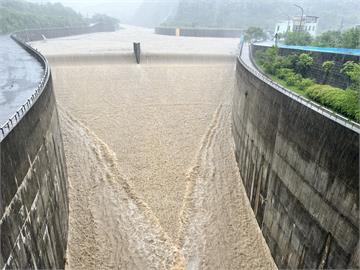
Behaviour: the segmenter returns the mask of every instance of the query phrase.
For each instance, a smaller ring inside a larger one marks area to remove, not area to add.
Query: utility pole
[[[304,9],[300,6],[295,4],[293,5],[301,10],[300,28],[300,32],[302,32],[302,23],[303,19]]]

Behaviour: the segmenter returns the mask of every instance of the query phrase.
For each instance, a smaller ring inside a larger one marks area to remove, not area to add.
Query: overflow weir
[[[16,179],[14,186],[22,199],[6,208],[5,215],[15,213],[9,221],[24,225],[21,232],[12,229],[20,226],[1,227],[1,245],[6,238],[9,248],[8,256],[2,255],[1,267],[9,268],[13,266],[78,269],[158,269],[265,269],[288,268],[358,268],[358,201],[359,197],[358,174],[358,132],[339,123],[278,91],[248,67],[246,61],[236,57],[238,39],[198,39],[197,46],[193,38],[158,36],[146,30],[129,27],[121,31],[42,41],[33,43],[47,58],[52,69],[53,87],[59,107],[58,114],[52,87],[42,93],[22,119],[1,143],[1,195],[8,185],[5,179]],[[134,58],[132,44],[135,35],[142,42],[141,64],[137,64]],[[22,223],[17,214],[21,209],[30,216]],[[156,49],[160,43],[170,51],[165,54]],[[34,200],[41,205],[32,207],[26,205]],[[19,157],[23,162],[24,168],[14,163]],[[46,236],[34,233],[44,230]],[[18,179],[25,179],[21,185]]]

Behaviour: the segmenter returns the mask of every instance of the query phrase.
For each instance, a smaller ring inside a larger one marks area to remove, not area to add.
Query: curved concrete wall
[[[359,262],[359,134],[294,100],[290,97],[276,90],[253,74],[238,60],[236,72],[236,86],[233,104],[233,134],[236,146],[236,155],[241,176],[252,207],[278,268],[359,268]]]
[[[68,209],[67,176],[64,152],[50,70],[44,80],[43,87],[30,107],[6,136],[0,143],[0,218],[0,233],[1,239],[0,268],[21,269],[46,269],[55,268],[60,269],[64,268],[68,228]],[[45,66],[47,66],[46,60],[39,54],[23,43],[21,45]]]
[[[226,29],[204,28],[186,28],[182,27],[178,28],[172,27],[159,27],[155,28],[155,34],[166,35],[170,35],[175,36],[177,35],[182,36],[203,37],[210,37],[231,38],[240,38],[243,32],[242,30],[238,29]]]

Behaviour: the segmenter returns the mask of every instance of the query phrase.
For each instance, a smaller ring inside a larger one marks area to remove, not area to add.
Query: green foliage
[[[274,80],[286,85],[290,89],[301,95],[304,95],[320,104],[329,108],[351,119],[359,122],[360,118],[359,96],[360,90],[360,64],[352,62],[347,62],[341,71],[348,76],[353,82],[352,87],[346,90],[326,85],[317,84],[314,80],[303,77],[300,72],[306,74],[308,69],[313,65],[313,59],[309,54],[291,55],[286,57],[280,56],[278,48],[272,47],[263,52],[258,52],[256,55],[256,59],[261,65],[266,73],[268,73]],[[334,66],[334,61],[327,61],[323,63],[323,69],[329,72]]]
[[[88,23],[105,22],[115,23],[118,24],[118,20],[105,15],[97,14],[88,20],[83,17],[70,8],[66,7],[59,3],[51,4],[52,3],[40,4],[31,3],[21,0],[0,0],[0,34],[8,33],[20,30],[38,28],[61,27],[86,26]]]
[[[318,36],[317,36],[312,45],[320,47],[341,47],[340,41],[339,37],[341,36],[341,32],[339,31],[327,31]]]
[[[315,84],[314,80],[307,78],[303,79],[297,84],[299,85],[297,85],[300,90],[304,90]]]
[[[287,68],[281,68],[277,70],[276,75],[278,78],[284,80],[289,77],[295,75],[295,74],[294,70]]]
[[[178,8],[175,13],[166,20],[166,24],[170,26],[192,26],[193,24],[199,27],[241,28],[246,29],[251,26],[257,26],[267,30],[273,30],[276,23],[282,19],[286,19],[285,15],[279,14],[293,14],[297,12],[292,4],[289,4],[289,0],[194,0],[179,0]],[[354,25],[359,23],[360,0],[343,0],[339,1],[333,0],[301,0],[300,3],[312,14],[320,17],[319,26],[319,31],[325,31],[339,25],[344,17],[346,25]]]
[[[266,38],[266,35],[262,28],[256,27],[250,27],[246,30],[245,35],[245,40],[248,41],[258,40],[262,40]]]
[[[297,86],[301,83],[302,79],[302,76],[299,74],[298,74],[292,73],[294,74],[290,74],[287,78],[286,76],[285,81],[288,86]]]
[[[54,4],[49,3],[42,5],[27,2],[20,0],[0,0],[0,33],[7,33],[23,29],[47,27],[64,27],[76,25],[85,25],[85,21],[82,16],[71,9],[64,6],[58,3]]]
[[[314,62],[313,58],[308,54],[304,53],[302,53],[301,55],[300,53],[298,60],[295,65],[295,68],[297,72],[298,72],[303,76],[305,76],[313,64]]]
[[[350,88],[351,88],[360,92],[360,64],[356,63],[352,61],[349,61],[344,64],[342,70],[341,68],[341,73],[345,74],[350,80],[351,83]]]
[[[312,43],[312,38],[310,34],[306,32],[289,32],[285,39],[285,44],[288,45],[298,45],[302,46],[309,45]]]
[[[334,67],[335,63],[334,61],[325,61],[324,63],[323,61],[322,68],[325,72],[327,75],[330,72],[333,67]]]
[[[334,61],[326,61],[322,63],[322,69],[324,70],[325,74],[324,78],[322,83],[325,84],[328,78],[328,76],[333,67],[334,67],[335,63]]]
[[[343,32],[337,31],[329,31],[325,32],[313,39],[309,33],[305,32],[289,32],[285,39],[285,44],[290,45],[295,45],[306,46],[308,45],[322,47],[332,47],[337,48],[335,47],[348,48],[360,48],[360,28],[354,27]]]
[[[111,24],[116,25],[120,23],[121,22],[117,19],[104,14],[100,14],[96,13],[98,14],[94,14],[90,20],[89,18],[89,22],[92,23],[100,23]]]
[[[347,30],[343,32],[337,31],[328,31],[323,33],[317,37],[316,38],[311,45],[315,46],[324,47],[330,47],[353,48],[360,48],[360,28],[355,27]]]
[[[360,48],[360,28],[358,27],[354,28],[352,28],[342,33],[341,38],[341,47],[348,48]]]
[[[311,99],[349,118],[358,122],[360,121],[360,109],[358,101],[359,101],[359,91],[354,91],[349,89],[344,91],[344,90],[326,85],[317,85],[319,84],[308,87],[305,91],[305,95]]]

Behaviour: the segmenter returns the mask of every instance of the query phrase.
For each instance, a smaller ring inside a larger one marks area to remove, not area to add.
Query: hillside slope
[[[250,26],[259,26],[268,29],[272,31],[277,21],[286,20],[289,16],[300,15],[300,10],[293,5],[294,3],[287,0],[220,0],[180,0],[179,6],[175,15],[167,19],[165,23],[167,25],[215,27],[233,27],[246,28]],[[357,14],[360,9],[360,1],[356,0],[319,0],[315,1],[311,0],[297,0],[296,4],[301,5],[307,15],[314,15],[320,17],[319,26],[319,31],[324,31],[330,29],[338,29],[342,26],[344,28],[352,26],[355,24],[360,24],[360,19]]]
[[[86,24],[85,20],[82,16],[71,9],[64,6],[58,3],[54,4],[47,4],[41,5],[19,0],[0,0],[0,33],[6,33],[27,28],[56,27],[60,27],[77,25],[77,26]]]

